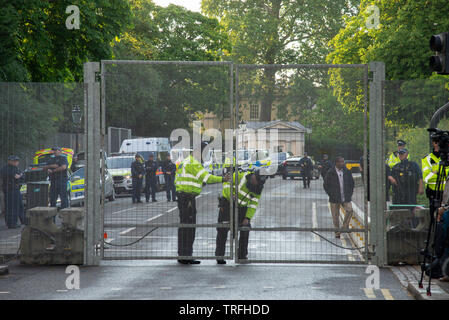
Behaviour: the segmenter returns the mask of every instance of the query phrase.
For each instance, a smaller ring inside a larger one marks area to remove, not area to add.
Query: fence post
[[[373,246],[374,255],[372,259],[373,264],[380,266],[385,266],[387,261],[386,246],[386,218],[385,214],[386,206],[386,178],[385,157],[384,140],[385,136],[384,129],[384,116],[383,87],[385,79],[385,64],[382,62],[370,62],[369,67],[373,75],[369,91],[369,144],[370,148],[369,152],[370,190],[370,239],[369,243]]]
[[[84,265],[99,265],[100,258],[97,253],[96,246],[102,238],[100,233],[101,229],[100,220],[100,172],[99,168],[100,162],[100,102],[100,84],[96,80],[96,73],[100,71],[100,64],[97,62],[89,62],[84,64],[85,102],[85,151],[87,163],[86,169],[85,198],[86,215],[85,219],[84,240]]]

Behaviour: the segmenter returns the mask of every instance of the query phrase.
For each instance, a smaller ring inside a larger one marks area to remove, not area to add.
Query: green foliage
[[[335,36],[343,25],[342,14],[352,15],[355,8],[359,1],[339,0],[326,1],[304,0],[297,1],[277,0],[252,0],[244,1],[222,0],[202,0],[202,10],[210,16],[218,17],[229,34],[233,48],[232,57],[236,62],[251,64],[266,64],[323,63],[329,50],[327,43]],[[259,76],[259,81],[262,85],[260,93],[262,102],[260,121],[269,121],[271,117],[271,110],[274,97],[275,78],[273,70],[267,68]]]
[[[449,7],[446,0],[425,1],[421,0],[362,0],[357,15],[345,18],[345,27],[334,37],[330,43],[332,50],[327,57],[327,62],[339,64],[350,63],[368,63],[372,61],[384,61],[386,66],[386,80],[394,80],[428,79],[432,75],[428,66],[429,57],[433,54],[429,47],[429,40],[431,35],[449,30]],[[447,102],[448,92],[440,89],[447,85],[447,77],[434,77],[429,80],[420,80],[404,82],[397,86],[398,82],[386,85],[391,104],[386,106],[387,112],[387,120],[394,123],[423,126],[437,108]],[[363,93],[353,91],[350,84],[345,81],[341,70],[333,70],[331,82],[340,101],[347,109],[351,110],[359,108]],[[377,5],[380,10],[380,24],[378,28],[369,29],[366,24],[371,14],[367,9],[371,5]]]
[[[111,57],[111,40],[118,35],[127,23],[130,11],[128,1],[124,0],[111,1],[107,0],[64,0],[56,1],[34,0],[7,0],[0,9],[0,34],[5,35],[1,41],[2,54],[6,59],[0,63],[0,80],[15,81],[55,82],[82,81],[83,73],[83,63],[89,61],[97,61]],[[66,20],[70,14],[66,14],[66,8],[70,5],[75,5],[79,7],[80,13],[80,29],[68,30],[66,26]]]

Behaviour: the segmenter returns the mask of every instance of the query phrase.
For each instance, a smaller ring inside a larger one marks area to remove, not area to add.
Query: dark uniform
[[[155,202],[156,200],[157,178],[156,173],[159,166],[157,162],[158,161],[150,160],[152,159],[145,161],[145,174],[146,172],[145,180],[145,192],[146,202],[149,202],[150,194],[151,192],[152,201]]]
[[[299,164],[301,168],[301,175],[303,179],[303,182],[304,188],[310,188],[310,183],[312,175],[313,165],[312,160],[308,157],[306,156],[302,158],[301,159],[299,163]]]
[[[394,166],[391,171],[391,175],[396,181],[398,185],[393,185],[393,204],[417,204],[417,195],[419,187],[419,182],[422,178],[422,173],[420,167],[414,162],[405,159],[399,163]]]
[[[145,175],[145,170],[144,165],[142,160],[138,160],[136,159],[131,165],[132,186],[133,190],[132,197],[132,202],[134,203],[138,202],[139,204],[141,201],[141,193],[143,177],[144,173]],[[139,175],[142,175],[142,177],[139,178]]]
[[[8,228],[16,228],[20,226],[17,223],[19,217],[21,224],[26,224],[23,202],[22,196],[20,192],[20,188],[19,179],[16,179],[15,174],[22,175],[19,169],[15,165],[8,164],[1,169],[1,173],[3,185],[3,190],[5,197],[5,221]]]
[[[320,166],[321,166],[320,173],[324,181],[325,176],[330,169],[332,168],[332,162],[328,159],[323,159],[322,161],[321,159]]]
[[[176,188],[174,183],[176,171],[176,165],[170,160],[165,160],[162,165],[162,169],[164,173],[165,185],[166,189],[167,201],[171,200],[176,201]]]
[[[68,201],[68,194],[67,190],[68,182],[67,168],[69,165],[66,156],[61,155],[53,157],[48,164],[52,165],[56,164],[59,167],[65,165],[66,169],[58,172],[51,173],[49,174],[50,182],[50,207],[56,207],[57,200],[59,195],[61,202],[61,209],[67,208],[69,206]]]

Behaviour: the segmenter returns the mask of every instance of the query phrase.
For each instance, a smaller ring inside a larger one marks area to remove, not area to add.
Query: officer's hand
[[[389,176],[388,179],[392,184],[397,185],[397,181],[391,176]]]
[[[244,218],[243,222],[242,220],[242,225],[245,226],[249,225],[249,219],[248,218]]]
[[[141,174],[137,177],[142,178],[142,175]]]
[[[50,174],[54,171],[52,169],[48,169],[48,173]]]
[[[439,208],[438,209],[437,222],[440,222],[440,220],[442,216],[445,211],[445,208],[443,207],[441,207]]]
[[[224,183],[225,182],[229,182],[231,179],[230,173],[226,173],[224,177],[223,178]]]
[[[19,174],[15,174],[15,179],[20,179],[21,177],[21,175]]]

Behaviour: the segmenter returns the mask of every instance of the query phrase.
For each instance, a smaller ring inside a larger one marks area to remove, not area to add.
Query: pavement
[[[0,276],[0,299],[120,299],[203,300],[240,300],[244,299],[263,300],[343,300],[408,300],[419,297],[408,287],[415,274],[407,267],[380,268],[380,289],[366,289],[367,272],[363,254],[355,249],[353,238],[343,233],[341,239],[335,239],[333,232],[318,232],[319,236],[308,231],[250,231],[248,264],[238,264],[231,260],[225,265],[217,265],[214,259],[216,228],[206,226],[217,222],[217,197],[221,192],[221,184],[204,186],[202,194],[197,198],[197,223],[205,226],[196,228],[194,255],[202,260],[201,265],[187,266],[177,264],[177,227],[161,227],[161,224],[178,223],[179,216],[176,202],[166,202],[165,192],[157,193],[157,202],[131,204],[131,197],[120,197],[115,201],[105,203],[105,232],[107,236],[101,267],[80,267],[80,289],[71,290],[65,286],[70,272],[66,272],[66,266],[26,266],[14,261],[8,263],[10,273]],[[323,190],[321,180],[312,181],[311,189],[303,189],[301,180],[285,180],[278,177],[267,181],[257,212],[251,222],[253,228],[270,228],[294,226],[321,228],[332,228],[332,218],[329,210],[328,199]],[[20,229],[4,230],[0,224],[0,249],[8,248],[12,253],[16,252],[20,241]],[[432,287],[433,299],[444,293],[446,286]],[[226,255],[231,256],[234,243],[227,242]],[[356,192],[354,205],[360,202],[361,192]]]

